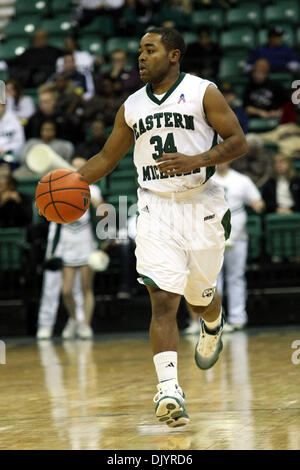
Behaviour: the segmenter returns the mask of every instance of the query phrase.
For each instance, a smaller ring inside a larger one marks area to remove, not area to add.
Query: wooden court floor
[[[0,364],[0,449],[14,450],[51,449],[169,450],[226,449],[300,449],[300,327],[253,329],[224,335],[224,349],[221,358],[213,368],[205,372],[197,369],[192,355],[197,337],[181,337],[179,356],[180,383],[187,397],[187,410],[191,418],[191,424],[175,431],[155,421],[153,400],[156,389],[156,379],[152,363],[152,357],[147,333],[97,336],[94,341],[73,341],[63,342],[58,338],[53,341],[37,341],[27,338],[6,341],[6,364]],[[299,355],[291,345],[298,340]]]

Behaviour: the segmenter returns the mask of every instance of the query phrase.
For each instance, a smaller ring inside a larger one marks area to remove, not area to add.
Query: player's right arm
[[[90,185],[91,184],[99,180],[108,174],[112,172],[118,163],[128,151],[134,142],[134,137],[132,129],[126,124],[124,114],[124,105],[122,105],[119,110],[116,116],[113,130],[101,151],[90,159],[82,167],[78,169],[78,171]]]

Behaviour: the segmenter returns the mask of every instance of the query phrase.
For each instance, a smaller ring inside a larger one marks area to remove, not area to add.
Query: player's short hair
[[[165,47],[168,52],[175,49],[180,49],[180,63],[185,53],[186,49],[184,40],[182,36],[178,31],[173,28],[161,27],[151,27],[147,29],[147,33],[152,33],[161,35],[161,41]]]

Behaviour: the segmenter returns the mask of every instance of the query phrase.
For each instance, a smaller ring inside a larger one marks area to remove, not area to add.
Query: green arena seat
[[[115,37],[117,38],[112,38],[107,40],[105,50],[106,54],[108,55],[115,50],[120,49],[126,50],[127,53],[131,54],[138,55],[138,51],[140,42],[140,40],[141,39],[132,37],[133,38]]]
[[[260,215],[248,215],[247,218],[247,227],[246,225],[248,236],[248,259],[254,260],[259,258],[261,254],[262,250],[261,241],[262,243],[262,221]]]
[[[103,56],[104,54],[104,44],[103,40],[100,39],[99,36],[86,36],[79,39],[79,42],[81,49],[95,55]]]
[[[54,35],[66,35],[70,33],[71,27],[70,19],[70,15],[60,15],[54,18],[48,19],[43,19],[40,25],[40,28],[48,32],[49,36]]]
[[[300,49],[300,27],[298,27],[295,33],[295,44],[298,49]]]
[[[49,44],[52,46],[62,49],[64,49],[64,42],[65,36],[59,36],[61,35],[55,36],[51,35],[49,38]]]
[[[40,177],[36,176],[37,177],[23,178],[18,178],[18,191],[22,193],[26,194],[34,198],[37,185],[40,179]]]
[[[23,228],[0,228],[0,271],[14,271],[22,269],[23,265],[23,253],[27,246],[26,241],[26,230]]]
[[[256,27],[260,27],[262,20],[262,15],[260,5],[253,3],[239,6],[236,8],[229,9],[226,14],[226,25],[229,27],[233,27],[243,25],[250,25]]]
[[[222,9],[210,9],[208,10],[196,10],[192,12],[192,27],[194,30],[199,28],[203,26],[208,26],[213,29],[217,29],[219,30],[223,28],[224,24],[224,14]]]
[[[295,170],[297,175],[300,176],[300,160],[293,160],[293,166]]]
[[[284,31],[283,38],[283,44],[293,47],[294,45],[294,33],[293,29],[290,25],[282,24],[281,24],[277,26],[280,26],[283,30]],[[262,29],[258,31],[257,38],[258,46],[263,46],[267,44],[268,40],[268,33],[267,29]]]
[[[197,41],[198,37],[196,32],[186,32],[182,33],[186,46],[187,45],[189,44]]]
[[[88,35],[93,35],[93,34],[97,35],[101,38],[106,38],[113,37],[115,32],[115,28],[113,20],[111,16],[108,16],[104,15],[102,16],[94,19],[89,25],[85,26],[80,29],[80,37],[84,37]]]
[[[0,60],[6,60],[22,54],[29,46],[30,45],[30,41],[26,38],[15,38],[1,44],[0,45]]]
[[[15,13],[17,18],[21,16],[21,15],[34,14],[38,14],[36,13],[42,14],[46,11],[47,3],[48,0],[33,0],[29,1],[19,0],[15,3]]]
[[[269,214],[265,216],[265,234],[266,252],[271,256],[287,257],[300,256],[300,213],[294,213],[285,215],[281,214]]]
[[[289,0],[281,2],[277,2],[277,4],[266,6],[264,10],[264,19],[266,24],[288,23],[289,24],[299,24],[299,3],[297,0],[293,1],[287,1]]]
[[[70,15],[71,15],[73,7],[72,2],[72,0],[52,0],[51,5],[51,7],[53,15],[55,15],[63,13],[67,13]]]
[[[40,25],[40,15],[25,15],[27,16],[22,16],[16,19],[11,21],[4,29],[4,35],[5,39],[8,39],[18,37],[32,37]]]
[[[249,79],[243,74],[244,66],[247,58],[224,57],[220,63],[219,76],[219,80],[224,81],[228,81],[236,83],[246,83]]]
[[[248,122],[248,132],[265,132],[269,131],[273,129],[279,125],[279,119],[277,118],[271,118],[267,119],[261,118],[250,118]]]
[[[255,34],[253,29],[248,27],[244,27],[242,28],[237,28],[222,32],[219,39],[220,45],[225,51],[236,49],[237,50],[242,50],[242,49],[246,51],[254,48],[256,43],[255,40]]]

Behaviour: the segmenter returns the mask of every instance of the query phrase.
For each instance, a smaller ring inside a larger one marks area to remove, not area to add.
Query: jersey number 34
[[[150,140],[150,144],[154,145],[154,149],[156,152],[152,154],[152,156],[155,160],[159,158],[161,158],[163,153],[175,153],[177,152],[177,148],[174,141],[174,137],[173,133],[168,133],[164,143],[163,144],[163,140],[161,136],[152,136]]]

